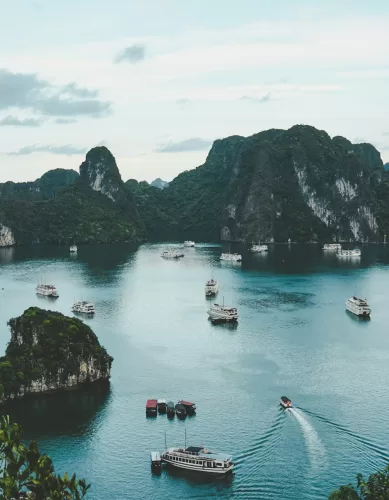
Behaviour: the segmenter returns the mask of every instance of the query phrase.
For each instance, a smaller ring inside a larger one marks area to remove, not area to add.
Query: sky
[[[308,124],[327,131],[332,136],[341,135],[354,142],[371,142],[380,152],[385,163],[389,161],[389,2],[385,0],[306,0],[265,0],[109,0],[69,0],[62,2],[51,0],[0,0],[0,182],[33,180],[52,168],[78,168],[88,150],[97,145],[106,145],[114,155],[123,178],[151,181],[157,177],[170,181],[179,173],[202,165],[214,140],[232,135],[246,136],[271,128],[288,128],[296,124]]]

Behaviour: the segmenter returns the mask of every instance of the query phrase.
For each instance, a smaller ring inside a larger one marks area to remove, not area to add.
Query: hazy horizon
[[[113,0],[109,3],[87,0],[80,4],[74,0],[59,4],[46,0],[16,1],[3,7],[3,17],[7,22],[0,33],[0,129],[2,136],[0,182],[34,180],[52,168],[78,169],[89,149],[100,144],[106,145],[114,155],[123,179],[152,180],[158,177],[170,181],[180,173],[203,164],[213,140],[233,135],[247,136],[271,128],[287,129],[296,124],[307,124],[326,131],[331,137],[340,135],[354,142],[369,142],[379,150],[384,163],[389,161],[389,126],[385,119],[389,105],[389,67],[386,60],[389,47],[389,3],[379,0],[370,6],[361,0],[329,1],[313,8],[311,2],[281,0],[275,6],[261,0],[245,0],[229,5],[219,0],[210,3],[203,0],[183,6],[178,0],[151,0],[128,2]]]

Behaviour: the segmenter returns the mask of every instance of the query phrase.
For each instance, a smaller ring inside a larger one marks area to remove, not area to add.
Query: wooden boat
[[[146,403],[146,416],[154,417],[157,416],[157,400],[155,399],[148,399]]]
[[[175,416],[175,407],[174,402],[170,401],[167,404],[167,417],[170,418],[174,418]]]
[[[196,413],[196,406],[194,403],[182,400],[181,400],[177,402],[185,407],[185,408],[187,416],[188,415],[192,415]]]
[[[187,415],[186,409],[184,405],[183,404],[177,403],[175,406],[175,412],[178,418],[183,419],[185,419]]]

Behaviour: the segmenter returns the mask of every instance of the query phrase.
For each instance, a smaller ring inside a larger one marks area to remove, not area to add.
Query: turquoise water
[[[27,439],[37,439],[42,450],[50,455],[59,471],[75,471],[93,484],[88,499],[197,498],[271,499],[275,498],[304,499],[325,498],[336,486],[353,481],[356,472],[369,473],[389,463],[389,400],[386,396],[389,379],[389,308],[387,304],[389,276],[389,249],[383,246],[363,247],[361,262],[338,262],[334,255],[325,256],[317,245],[277,246],[264,255],[245,255],[243,264],[219,263],[220,247],[207,245],[185,251],[185,257],[178,262],[161,259],[162,245],[144,245],[137,249],[127,245],[80,247],[77,257],[69,256],[67,248],[39,246],[0,250],[0,353],[11,336],[5,322],[31,305],[55,309],[69,315],[73,300],[86,299],[96,303],[97,316],[87,321],[114,359],[110,388],[99,386],[78,391],[19,400],[6,410],[25,427]],[[168,446],[183,445],[186,428],[188,445],[205,444],[208,448],[231,453],[237,465],[233,476],[214,479],[171,470],[165,470],[159,478],[150,474],[149,451],[164,448],[165,430]],[[208,302],[204,295],[204,282],[213,275],[221,283],[218,300],[238,307],[240,318],[237,326],[210,325],[206,315]],[[145,418],[145,399],[163,397],[176,401],[182,398],[197,402],[197,415],[184,421]],[[355,293],[367,297],[373,310],[371,321],[360,321],[344,310],[345,298]],[[56,302],[38,298],[33,290],[41,277],[57,285],[60,296]],[[278,405],[280,395],[290,396],[297,409],[285,413]]]

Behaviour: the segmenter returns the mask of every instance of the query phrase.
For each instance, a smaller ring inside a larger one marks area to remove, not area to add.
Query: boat
[[[340,249],[336,254],[338,258],[360,258],[361,256],[361,251],[360,249],[344,250]]]
[[[195,243],[194,241],[186,240],[188,241],[184,241],[184,246],[187,247],[195,247]]]
[[[293,406],[291,400],[285,396],[282,396],[280,399],[280,405],[285,409],[292,408]]]
[[[212,278],[206,282],[205,289],[205,295],[208,296],[215,296],[218,292],[218,282]]]
[[[370,317],[371,312],[371,308],[370,308],[366,299],[359,298],[355,296],[354,296],[346,300],[345,306],[346,304],[346,309],[357,316],[362,317],[366,317],[366,318]]]
[[[220,260],[234,262],[240,262],[242,261],[242,257],[240,254],[236,253],[230,254],[232,253],[222,253],[220,257]]]
[[[152,473],[158,474],[161,473],[162,467],[162,462],[160,454],[158,451],[152,451],[151,454],[151,469]]]
[[[186,448],[169,448],[162,453],[162,461],[165,463],[178,468],[194,471],[218,474],[225,474],[232,471],[234,464],[230,455],[222,453],[213,452],[202,446],[190,446]]]
[[[95,314],[95,307],[93,303],[85,301],[78,301],[80,302],[75,302],[72,307],[72,311],[76,313],[80,313],[84,314],[93,315]]]
[[[196,406],[194,403],[182,400],[181,400],[177,402],[185,407],[185,408],[187,415],[194,415],[196,412]]]
[[[72,245],[71,247],[70,245],[70,253],[77,253],[77,247],[76,245]]]
[[[150,416],[153,417],[157,416],[157,400],[153,399],[149,399],[146,403],[146,416]]]
[[[170,418],[174,418],[175,416],[175,407],[174,402],[170,401],[167,404],[167,417]]]
[[[38,284],[36,288],[36,293],[39,295],[47,296],[49,297],[56,298],[60,297],[55,286],[46,284]]]
[[[341,251],[342,249],[342,248],[341,244],[335,243],[331,243],[327,244],[324,244],[323,248],[322,249],[326,251]]]
[[[170,250],[166,250],[162,252],[161,257],[171,259],[177,259],[183,257],[184,257],[184,253],[183,253],[179,251]]]
[[[268,250],[268,246],[266,245],[253,245],[250,250],[253,253],[258,253],[267,252]]]
[[[162,414],[166,414],[167,409],[166,400],[164,399],[158,399],[157,401],[157,405],[158,413]]]
[[[185,419],[187,415],[186,409],[184,405],[183,404],[177,403],[175,406],[175,412],[178,418],[183,419]]]
[[[223,321],[226,322],[236,322],[238,319],[238,313],[236,308],[228,306],[221,305],[214,303],[208,311],[209,319],[213,322]]]

